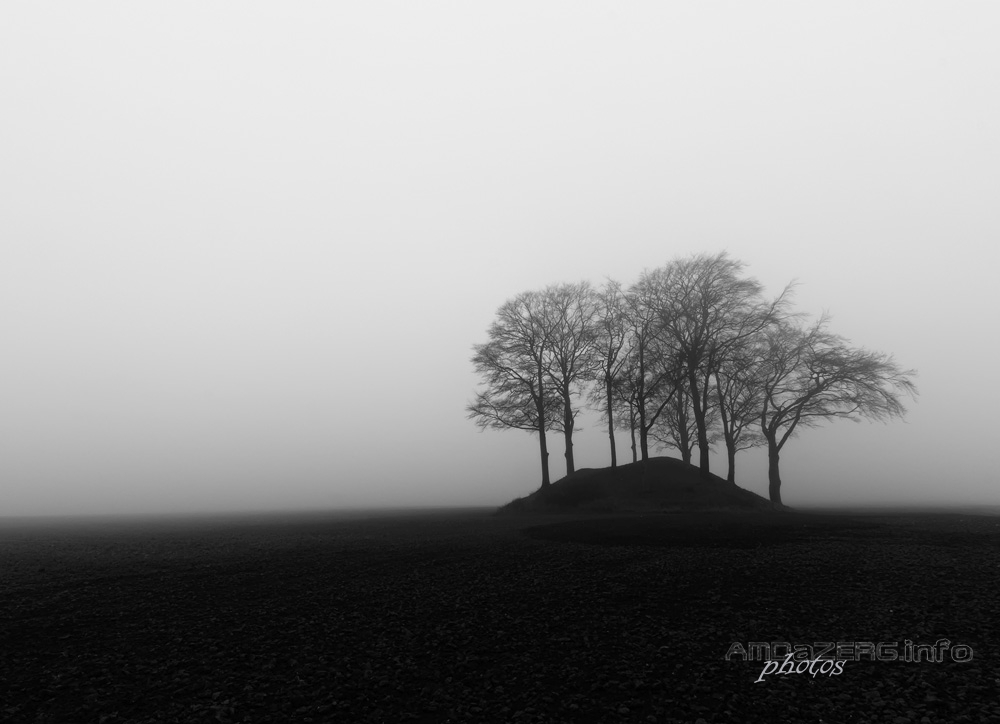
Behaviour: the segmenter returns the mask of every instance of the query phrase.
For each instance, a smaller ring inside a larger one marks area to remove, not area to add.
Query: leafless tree
[[[630,435],[630,444],[632,463],[638,462],[638,443],[637,432],[640,426],[638,406],[638,392],[637,375],[634,365],[635,357],[631,355],[626,355],[624,365],[612,388],[612,405],[615,411],[615,424],[617,428],[627,430]]]
[[[596,296],[598,311],[595,327],[596,333],[595,355],[598,365],[594,386],[591,391],[591,402],[601,413],[607,424],[612,468],[617,467],[617,452],[615,436],[616,420],[615,387],[627,366],[629,333],[625,317],[624,294],[620,284],[609,279]]]
[[[674,348],[683,370],[684,380],[691,401],[699,447],[699,466],[703,473],[709,473],[710,438],[707,421],[713,393],[712,379],[733,348],[756,335],[779,316],[785,305],[785,292],[770,303],[762,299],[762,287],[755,279],[741,277],[744,264],[723,252],[715,255],[698,255],[674,261],[649,275],[650,305],[657,313],[657,333]]]
[[[903,396],[916,397],[917,389],[912,379],[916,373],[912,370],[901,370],[890,355],[849,347],[842,338],[827,331],[827,320],[825,316],[811,327],[804,329],[791,323],[776,324],[765,332],[758,353],[762,404],[759,414],[760,430],[767,442],[769,495],[772,502],[781,503],[780,453],[787,441],[801,427],[809,427],[834,418],[886,420],[903,417],[906,411],[902,401]]]
[[[624,297],[625,320],[628,326],[630,345],[627,365],[631,373],[628,383],[631,398],[634,399],[638,426],[640,454],[642,462],[649,459],[649,436],[659,417],[671,402],[680,385],[682,369],[677,351],[671,344],[672,340],[660,334],[661,311],[657,304],[658,284],[658,272],[644,272]]]
[[[560,429],[561,399],[551,385],[548,369],[548,341],[551,336],[543,310],[543,296],[536,292],[526,292],[503,304],[489,330],[489,342],[475,346],[472,362],[485,383],[485,389],[478,392],[474,401],[467,406],[468,416],[484,429],[519,429],[538,434],[543,487],[550,483],[546,431]]]
[[[741,345],[732,347],[728,356],[720,362],[715,375],[715,408],[718,412],[719,428],[726,446],[727,458],[727,481],[735,485],[735,461],[737,452],[762,445],[765,441],[757,426],[757,418],[763,402],[763,391],[756,376],[758,369],[755,363],[753,340],[746,340]]]
[[[599,308],[596,294],[588,282],[549,286],[542,294],[541,312],[544,318],[545,337],[543,354],[545,371],[552,386],[562,403],[562,417],[561,428],[564,434],[566,469],[567,476],[575,471],[573,436],[576,417],[580,410],[576,403],[584,385],[594,379],[600,365],[597,353]]]
[[[683,462],[690,464],[692,459],[693,451],[697,443],[697,432],[689,395],[684,385],[679,386],[651,432],[653,439],[664,447],[676,449],[680,454]],[[710,445],[716,442],[714,410],[708,409],[708,424]]]

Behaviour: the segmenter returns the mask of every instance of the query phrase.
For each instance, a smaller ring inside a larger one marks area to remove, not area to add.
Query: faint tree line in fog
[[[770,499],[780,503],[779,453],[797,430],[834,418],[885,420],[904,416],[903,396],[915,397],[914,370],[901,370],[890,355],[852,347],[843,338],[828,331],[827,317],[808,324],[791,307],[791,284],[773,299],[765,298],[760,283],[742,274],[745,265],[723,253],[676,259],[659,268],[646,271],[629,288],[609,279],[600,289],[587,282],[554,285],[520,294],[501,305],[488,331],[488,341],[474,346],[473,363],[484,384],[466,410],[480,428],[525,430],[538,436],[543,487],[550,484],[548,433],[562,433],[567,475],[574,472],[573,434],[576,419],[585,404],[599,411],[607,425],[612,468],[618,464],[615,429],[629,431],[632,462],[648,460],[651,446],[676,449],[688,464],[697,450],[699,470],[708,475],[710,448],[721,441],[727,452],[727,479],[734,483],[736,452],[766,445]]]

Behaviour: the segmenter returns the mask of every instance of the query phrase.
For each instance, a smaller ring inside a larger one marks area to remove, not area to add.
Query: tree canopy
[[[720,441],[726,446],[729,482],[735,482],[735,453],[759,445],[767,445],[769,492],[772,501],[781,503],[780,452],[797,430],[838,418],[887,420],[905,415],[904,397],[916,397],[915,371],[901,369],[890,355],[851,347],[843,338],[829,332],[827,316],[808,326],[791,308],[792,285],[773,298],[765,298],[762,284],[743,274],[745,265],[723,253],[674,259],[662,267],[645,271],[629,288],[609,279],[599,290],[587,282],[561,284],[519,294],[502,305],[488,331],[488,341],[474,346],[472,362],[483,383],[466,412],[483,429],[522,429],[538,436],[543,486],[550,484],[547,432],[563,433],[567,475],[574,471],[573,437],[577,417],[586,403],[598,410],[607,422],[612,467],[618,464],[614,430],[627,429],[631,435],[633,460],[648,460],[651,444],[676,448],[687,463],[697,447],[699,469],[708,474],[711,447]]]

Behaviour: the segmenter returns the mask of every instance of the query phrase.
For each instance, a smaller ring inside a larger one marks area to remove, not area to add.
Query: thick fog
[[[1000,399],[996,383],[1000,199],[1000,10],[993,3],[496,3],[96,3],[8,5],[0,29],[0,515],[498,504],[532,491],[540,482],[535,438],[523,432],[479,432],[464,411],[479,383],[469,359],[505,299],[549,284],[614,277],[625,284],[678,256],[727,250],[774,295],[795,278],[797,309],[832,314],[831,330],[918,371],[919,397],[902,423],[835,423],[802,432],[781,454],[785,503],[1000,503],[991,436]],[[609,454],[599,419],[591,414],[576,442],[577,467],[607,466]],[[766,495],[766,456],[758,450],[737,457],[737,483]],[[561,439],[550,441],[553,478],[564,474]]]

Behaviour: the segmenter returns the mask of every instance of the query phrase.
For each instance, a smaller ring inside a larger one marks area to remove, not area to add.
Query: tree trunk
[[[676,417],[678,440],[683,462],[687,464],[691,464],[691,448],[688,430],[688,422],[685,407],[685,396],[678,392],[676,407]]]
[[[638,385],[637,405],[639,416],[640,452],[642,461],[648,460],[648,440],[647,436],[648,430],[646,423],[646,400],[645,377],[644,346],[640,343],[639,350]]]
[[[706,475],[710,472],[709,449],[705,416],[705,411],[701,403],[695,370],[688,373],[692,406],[695,418],[699,450],[699,467],[701,472]]]
[[[736,440],[729,425],[723,409],[722,413],[723,433],[726,447],[727,457],[727,481],[732,484],[735,484],[735,468],[736,446]]]
[[[540,430],[539,435],[540,453],[542,473],[542,487],[546,487],[551,483],[550,478],[548,460],[548,455],[546,438],[544,430]]]
[[[550,479],[546,433],[548,422],[545,415],[545,410],[544,397],[545,391],[543,383],[543,371],[540,360],[537,367],[537,382],[538,386],[537,395],[535,395],[535,402],[538,419],[538,429],[542,475],[542,488],[547,487],[551,483]]]
[[[637,448],[636,433],[636,428],[634,422],[634,418],[632,418],[632,422],[630,422],[630,434],[631,442],[632,462],[635,463],[638,461]]]
[[[568,398],[564,407],[564,426],[565,446],[566,474],[569,475],[575,471],[574,461],[573,444],[572,440],[574,419]]]
[[[606,378],[606,385],[607,404],[608,430],[610,444],[611,458],[611,467],[615,468],[617,464],[616,453],[616,444],[614,432],[614,425],[612,403],[613,405],[612,394],[612,382],[610,378]]]
[[[780,491],[781,483],[779,471],[779,450],[776,439],[768,436],[768,469],[769,491],[769,497],[772,503],[781,504],[781,498]]]
[[[641,460],[645,461],[649,458],[648,449],[648,431],[645,419],[645,408],[644,404],[641,400],[638,407],[639,417],[639,441]]]
[[[718,407],[727,451],[727,460],[728,464],[727,473],[727,481],[735,486],[735,466],[736,442],[731,424],[726,412],[726,407],[723,403],[724,396],[720,379],[716,374],[716,387],[719,403]]]

